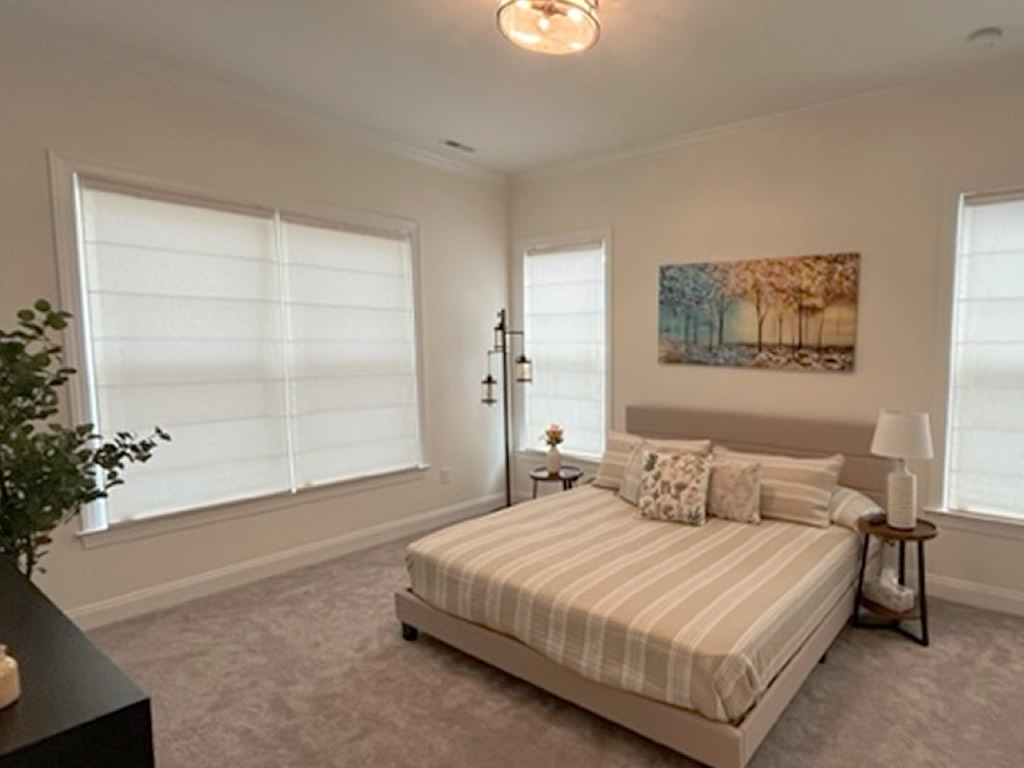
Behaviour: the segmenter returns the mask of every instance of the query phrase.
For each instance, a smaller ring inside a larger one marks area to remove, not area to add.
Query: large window
[[[145,433],[156,423],[172,434],[173,442],[162,445],[148,464],[131,468],[130,480],[89,516],[88,528],[101,529],[108,524],[418,466],[422,461],[418,393],[412,232],[402,227],[372,231],[300,218],[281,211],[229,207],[79,178],[77,196],[79,240],[78,279],[84,312],[81,322],[89,415],[103,433],[127,430]]]
[[[565,429],[564,453],[597,459],[604,451],[607,410],[607,387],[605,245],[604,240],[587,240],[566,245],[529,248],[524,252],[524,330],[530,356],[534,359],[534,381],[524,388],[525,404],[525,447],[540,447],[540,436],[550,423],[560,423]]]
[[[946,501],[950,509],[1024,518],[1024,191],[1014,194],[964,196],[962,200],[956,270],[946,468]]]

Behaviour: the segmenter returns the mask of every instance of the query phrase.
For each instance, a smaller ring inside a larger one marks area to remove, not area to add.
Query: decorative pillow
[[[705,524],[708,480],[710,473],[711,459],[708,455],[648,450],[644,452],[643,473],[640,484],[637,517],[666,521],[680,522],[699,526]]]
[[[640,440],[633,447],[625,466],[618,495],[625,500],[634,505],[638,504],[641,480],[643,476],[645,454],[654,448],[647,440]]]
[[[625,469],[633,448],[645,440],[639,436],[617,431],[608,431],[606,447],[599,467],[592,484],[596,487],[607,488],[616,491],[620,490]],[[650,445],[660,450],[672,450],[683,453],[695,453],[706,454],[711,450],[710,440],[649,440]]]
[[[801,458],[770,454],[743,453],[716,446],[714,451],[716,458],[760,464],[761,505],[760,510],[762,517],[780,519],[824,528],[830,524],[829,505],[838,484],[838,478],[845,458],[840,454],[823,458]]]
[[[715,458],[712,463],[709,485],[708,500],[708,514],[720,518],[746,523],[756,524],[760,522],[760,464],[728,461]]]
[[[847,527],[856,532],[859,519],[866,515],[879,513],[883,510],[875,501],[863,494],[851,488],[840,486],[833,495],[829,508],[829,514],[832,522]]]

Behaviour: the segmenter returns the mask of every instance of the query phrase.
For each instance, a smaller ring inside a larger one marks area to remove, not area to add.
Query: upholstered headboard
[[[766,452],[802,456],[828,455],[842,452],[846,457],[840,479],[841,484],[859,490],[881,504],[885,504],[887,467],[886,460],[869,454],[874,425],[786,417],[703,411],[663,406],[631,405],[626,408],[626,430],[631,433],[652,438],[710,438],[712,442],[737,450]]]

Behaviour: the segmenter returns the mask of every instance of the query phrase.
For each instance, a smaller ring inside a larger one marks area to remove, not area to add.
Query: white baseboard
[[[83,629],[90,629],[179,604],[190,600],[336,557],[485,513],[503,502],[503,496],[494,495],[476,499],[377,525],[328,539],[295,547],[202,573],[70,609],[66,613]]]
[[[928,574],[928,594],[931,596],[990,610],[1024,616],[1024,592],[962,580],[945,576]]]

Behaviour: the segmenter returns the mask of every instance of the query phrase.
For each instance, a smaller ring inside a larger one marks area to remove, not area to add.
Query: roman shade
[[[962,201],[955,284],[946,463],[946,500],[951,509],[1024,517],[1024,191],[1006,194],[965,196]]]
[[[525,389],[525,447],[536,447],[545,428],[553,422],[565,427],[565,442],[561,447],[562,452],[598,459],[603,452],[606,427],[606,321],[605,250],[603,241],[593,241],[558,247],[527,249],[524,256],[524,330],[531,357],[534,361],[533,383]]]
[[[109,524],[304,488],[312,485],[417,466],[421,461],[413,247],[409,231],[367,231],[291,216],[272,209],[236,206],[87,179],[78,179],[79,275],[85,311],[81,321],[90,417],[104,434],[119,431],[147,432],[157,423],[174,437],[149,464],[133,467],[128,482],[86,515],[86,530],[102,529]]]

